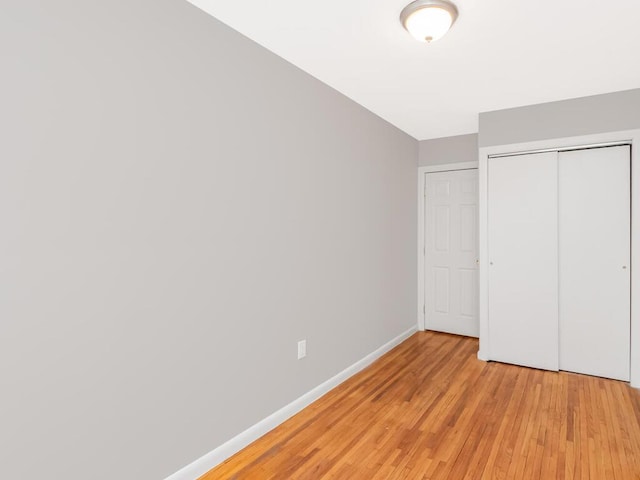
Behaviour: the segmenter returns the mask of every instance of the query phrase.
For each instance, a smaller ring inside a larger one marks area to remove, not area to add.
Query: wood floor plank
[[[511,479],[587,479],[640,480],[640,393],[622,382],[562,372],[548,372],[477,360],[478,340],[431,332],[419,332],[366,369],[348,380],[292,418],[203,476],[201,480],[236,479],[314,480],[319,479],[370,480]]]

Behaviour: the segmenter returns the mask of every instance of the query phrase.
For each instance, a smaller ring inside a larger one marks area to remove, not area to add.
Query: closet
[[[628,381],[630,372],[630,146],[621,146],[544,152],[488,158],[487,167],[488,325],[490,359],[520,365],[551,370],[562,370]]]

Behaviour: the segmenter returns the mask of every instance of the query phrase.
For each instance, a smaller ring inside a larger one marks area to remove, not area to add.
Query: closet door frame
[[[631,387],[640,388],[640,129],[597,134],[504,145],[479,148],[479,261],[479,299],[480,347],[477,358],[486,361],[491,361],[491,347],[489,343],[488,276],[488,167],[489,158],[495,156],[520,154],[559,149],[578,149],[593,146],[601,146],[631,144],[631,286],[631,359],[630,363]]]

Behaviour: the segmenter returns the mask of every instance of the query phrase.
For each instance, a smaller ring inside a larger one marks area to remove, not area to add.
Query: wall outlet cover
[[[298,359],[301,359],[305,357],[306,355],[306,340],[302,340],[298,342]]]

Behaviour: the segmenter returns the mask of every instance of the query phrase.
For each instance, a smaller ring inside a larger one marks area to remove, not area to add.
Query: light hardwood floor
[[[347,480],[410,479],[588,479],[592,480],[640,479],[640,393],[621,382],[561,372],[556,373],[476,360],[478,340],[430,332],[419,332],[366,369],[204,476],[201,480],[228,479],[343,479]]]

